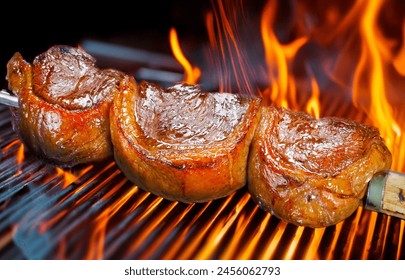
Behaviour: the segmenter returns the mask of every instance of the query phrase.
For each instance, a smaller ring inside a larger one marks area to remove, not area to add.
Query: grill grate
[[[317,229],[298,227],[283,222],[258,208],[244,188],[225,198],[202,204],[186,204],[168,201],[141,190],[128,181],[113,162],[106,162],[95,165],[79,166],[69,170],[62,170],[44,163],[23,150],[22,145],[12,128],[10,111],[6,106],[0,105],[0,259],[7,259],[405,259],[405,252],[403,248],[405,221],[359,208],[351,217],[334,226]],[[354,109],[350,103],[330,95],[322,95],[321,102],[326,109],[322,114],[348,117],[361,122],[367,122],[366,117]]]

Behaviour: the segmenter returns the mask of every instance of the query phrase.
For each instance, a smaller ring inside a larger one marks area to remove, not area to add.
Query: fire
[[[393,61],[393,65],[398,73],[403,76],[405,76],[405,21],[403,22],[402,33],[402,38],[403,38],[402,42],[402,46],[400,50],[396,56],[395,56]]]
[[[385,140],[388,148],[392,151],[400,145],[401,149],[398,160],[394,161],[394,166],[400,170],[405,166],[403,154],[404,142],[400,143],[402,129],[396,120],[390,103],[387,96],[387,84],[390,80],[387,76],[388,70],[388,66],[396,61],[390,61],[392,58],[389,49],[388,40],[384,38],[377,24],[377,18],[384,3],[383,0],[375,1],[359,1],[367,4],[360,19],[359,28],[361,40],[361,56],[355,72],[353,87],[353,103],[364,110],[373,122],[379,129],[382,136]],[[361,102],[360,98],[369,93],[370,98],[368,106]],[[365,79],[368,83],[364,84]]]
[[[320,105],[319,100],[320,92],[319,87],[314,77],[311,77],[311,81],[312,95],[308,102],[306,106],[306,111],[310,114],[317,118],[321,117],[320,116]]]
[[[15,160],[18,167],[17,173],[14,175],[18,175],[21,174],[21,166],[23,162],[25,157],[24,152],[24,146],[21,142],[21,141],[17,139],[13,141],[9,143],[9,144],[2,148],[2,151],[6,152],[18,145],[17,152],[16,150],[15,156]]]
[[[296,54],[301,47],[307,42],[308,37],[304,36],[296,39],[289,44],[281,44],[275,33],[273,28],[277,7],[277,1],[268,1],[263,11],[261,18],[261,31],[267,67],[267,71],[269,87],[262,96],[269,103],[265,96],[270,96],[272,103],[281,106],[288,108],[297,108],[295,94],[295,80],[294,75],[291,70],[292,64]],[[289,105],[289,99],[292,103],[292,106]]]
[[[72,170],[62,169],[58,167],[55,167],[56,171],[58,176],[62,176],[63,178],[63,186],[61,187],[65,188],[71,184],[75,182],[82,176],[94,167],[92,165],[88,165],[79,170]]]
[[[405,172],[405,151],[404,122],[399,121],[404,118],[405,105],[401,96],[405,83],[405,21],[402,22],[399,36],[400,40],[387,36],[384,32],[384,27],[379,20],[383,9],[388,6],[388,1],[382,0],[371,1],[357,0],[352,5],[344,5],[338,2],[319,3],[322,14],[316,14],[318,7],[310,6],[300,1],[291,1],[294,13],[289,22],[282,19],[282,25],[279,24],[284,3],[276,0],[269,0],[263,5],[258,26],[249,25],[243,1],[220,0],[213,3],[213,10],[206,15],[206,26],[210,44],[211,62],[217,66],[219,90],[225,91],[236,88],[240,92],[248,92],[262,97],[266,105],[275,105],[306,112],[318,118],[328,109],[329,104],[322,104],[319,96],[330,96],[339,103],[351,97],[353,104],[357,110],[354,115],[337,115],[341,117],[351,117],[365,122],[378,128],[393,156],[392,169],[401,172]],[[258,33],[262,49],[262,57],[257,58],[257,41],[251,41],[254,32]],[[244,34],[244,29],[248,29],[251,34]]]
[[[227,216],[225,216],[225,219],[217,219],[216,223],[213,226],[210,233],[207,234],[207,242],[212,245],[203,249],[205,250],[200,250],[195,259],[209,259],[220,244],[224,237],[225,239],[226,234],[231,226],[238,221],[238,218],[241,211],[249,201],[250,197],[247,193],[238,202],[233,211]],[[226,207],[231,200],[233,196],[231,196],[224,202],[223,206]],[[213,216],[213,221],[215,218]]]
[[[343,102],[351,100],[356,110],[348,114],[343,109],[338,117],[352,118],[378,128],[393,156],[393,163],[391,168],[400,172],[405,172],[405,140],[404,133],[405,105],[402,95],[405,85],[405,19],[402,23],[401,34],[395,38],[387,36],[384,32],[380,17],[389,15],[381,12],[390,2],[383,0],[357,0],[348,5],[337,2],[318,2],[320,7],[309,6],[303,1],[288,1],[294,11],[289,23],[280,11],[285,2],[274,0],[267,0],[260,14],[260,26],[249,26],[250,33],[259,32],[263,51],[261,59],[254,59],[258,52],[255,48],[257,42],[251,40],[246,48],[246,41],[252,37],[242,34],[248,21],[244,12],[243,1],[218,0],[213,3],[213,11],[206,15],[206,25],[210,46],[210,62],[217,67],[219,90],[224,91],[235,88],[240,92],[248,92],[262,97],[266,105],[275,105],[306,112],[318,118],[329,109],[329,104],[321,102],[321,96],[328,96],[323,100],[331,100],[338,106]],[[302,258],[309,259],[320,258],[318,249],[322,243],[325,229],[321,228],[314,231],[311,238],[309,248]],[[267,244],[263,244],[264,252],[261,257],[272,258],[275,250],[286,229],[286,224],[279,222],[278,229]],[[302,227],[298,227],[295,232],[293,241],[287,249],[282,258],[291,259],[296,257],[297,249],[305,231]],[[372,212],[361,230],[367,233],[367,244],[371,244],[375,230],[377,214]],[[343,223],[338,223],[327,260],[332,258],[332,253],[342,233]],[[344,257],[349,259],[357,230],[352,230]],[[357,229],[363,213],[360,206],[352,222],[351,228]],[[238,235],[224,252],[224,256],[232,256],[232,244],[238,244]],[[260,238],[261,228],[267,228],[271,214],[262,223],[256,237]],[[247,245],[241,258],[248,256],[256,247]],[[367,258],[370,248],[366,247],[361,258]],[[244,220],[236,225],[243,232]],[[219,230],[216,235],[223,234]],[[249,47],[256,52],[250,52]]]
[[[21,165],[24,160],[24,145],[21,143],[18,149],[17,154],[17,165]]]
[[[169,33],[170,43],[172,50],[174,56],[177,60],[183,67],[185,71],[185,77],[184,79],[186,83],[192,84],[196,84],[198,81],[200,77],[201,73],[200,69],[197,67],[192,66],[183,53],[181,49],[176,30],[173,28],[171,28]]]
[[[57,174],[60,176],[63,176],[64,180],[63,187],[64,188],[68,186],[72,183],[76,181],[78,178],[78,177],[74,175],[74,174],[67,170],[64,170],[58,167],[56,167]]]

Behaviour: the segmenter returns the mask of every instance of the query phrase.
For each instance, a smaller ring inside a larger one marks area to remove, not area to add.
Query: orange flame
[[[21,174],[22,172],[21,168],[23,167],[21,166],[23,162],[25,157],[24,152],[24,145],[20,142],[21,141],[17,139],[13,141],[9,143],[9,144],[2,148],[2,151],[6,152],[6,151],[10,150],[13,146],[18,145],[19,145],[15,156],[16,158],[16,163],[18,167],[18,169],[15,175],[17,176]]]
[[[21,165],[24,160],[24,146],[25,145],[21,144],[20,145],[17,152],[17,164],[20,165]]]
[[[16,140],[14,140],[7,145],[2,148],[2,151],[6,152],[7,151],[13,146],[18,144],[22,144],[21,143],[17,138]]]
[[[219,72],[217,74],[219,78],[219,90],[231,92],[235,90],[239,92],[255,95],[257,88],[252,83],[250,78],[254,73],[252,65],[248,63],[250,58],[247,55],[247,50],[241,45],[240,34],[239,30],[235,26],[244,19],[242,1],[234,1],[220,0],[215,3],[213,12],[207,14],[206,21],[207,29],[212,50],[212,59],[217,65]],[[233,76],[236,84],[236,89],[234,89],[232,81]]]
[[[319,11],[299,1],[292,2],[296,12],[286,31],[279,31],[277,23],[279,11],[283,6],[279,0],[269,0],[264,4],[260,19],[260,32],[264,54],[264,65],[255,65],[244,46],[241,29],[245,22],[242,1],[219,0],[213,3],[213,11],[206,16],[206,24],[211,50],[219,55],[219,59],[212,58],[213,63],[219,64],[219,90],[228,90],[233,75],[240,93],[247,91],[262,97],[266,106],[272,104],[296,110],[304,110],[318,118],[323,110],[328,109],[321,106],[320,99],[320,91],[332,89],[324,95],[332,97],[340,92],[340,96],[335,102],[345,101],[345,94],[352,95],[352,102],[358,110],[344,116],[355,118],[372,124],[379,129],[381,135],[394,156],[392,169],[401,172],[405,171],[405,150],[404,123],[399,121],[405,117],[404,104],[400,96],[404,86],[405,64],[405,19],[402,23],[400,37],[402,41],[384,35],[383,27],[377,19],[381,14],[381,10],[388,1],[382,0],[371,1],[357,0],[351,5],[342,5],[338,2],[320,4],[325,13],[313,20],[310,13]],[[261,79],[264,74],[268,87],[263,87],[262,81],[251,75],[252,69],[257,70]],[[312,95],[306,96],[308,84],[302,81],[311,81]],[[302,71],[309,62],[315,73]],[[284,44],[280,38],[288,41]],[[303,48],[310,45],[312,48]]]
[[[56,171],[59,176],[63,176],[64,178],[63,184],[63,188],[65,188],[78,179],[78,177],[69,171],[68,170],[64,170],[58,167],[56,167]]]
[[[185,71],[185,77],[184,79],[186,83],[192,84],[196,84],[198,81],[200,77],[201,73],[200,69],[197,67],[193,67],[189,61],[187,59],[183,53],[179,43],[178,36],[176,30],[173,28],[171,28],[169,33],[170,43],[172,50],[174,56],[177,60],[183,67]]]
[[[290,68],[296,54],[301,47],[308,41],[308,37],[301,37],[293,41],[289,44],[284,45],[280,43],[275,33],[273,28],[277,7],[277,1],[271,0],[267,2],[267,3],[263,11],[261,19],[261,31],[265,54],[265,58],[268,69],[268,78],[270,85],[270,94],[266,92],[262,94],[267,102],[266,97],[270,95],[270,99],[274,104],[288,108],[294,107],[297,108],[295,96],[295,80]],[[294,106],[289,106],[288,101],[290,99]]]
[[[206,247],[198,252],[196,259],[207,259],[212,258],[217,247],[220,246],[221,239],[225,238],[226,234],[231,226],[238,220],[239,213],[248,202],[250,198],[250,196],[246,194],[243,198],[239,200],[236,206],[229,216],[226,216],[226,219],[217,220],[213,225],[210,232],[206,235],[207,237],[207,242],[212,246]],[[230,199],[223,203],[225,207],[230,201]]]
[[[314,77],[312,75],[311,78],[312,97],[308,100],[306,108],[306,111],[310,114],[317,118],[321,117],[320,116],[320,105],[319,100],[320,92],[319,87]]]
[[[404,149],[405,145],[403,140],[401,144],[402,131],[401,126],[396,121],[393,110],[387,96],[387,81],[389,81],[387,74],[387,68],[390,64],[391,55],[389,51],[389,44],[388,39],[384,38],[378,27],[377,18],[384,2],[383,0],[370,1],[362,0],[358,0],[366,5],[360,20],[359,27],[361,42],[361,56],[355,72],[353,86],[353,103],[365,111],[376,127],[378,127],[382,136],[385,140],[387,147],[393,152],[398,146],[400,150],[394,160],[393,167],[402,170],[405,165]],[[364,99],[364,95],[369,97],[369,106],[365,105],[361,100]]]
[[[402,42],[402,46],[400,50],[393,60],[393,65],[397,71],[400,75],[405,76],[405,19],[402,26],[402,36],[403,40]]]

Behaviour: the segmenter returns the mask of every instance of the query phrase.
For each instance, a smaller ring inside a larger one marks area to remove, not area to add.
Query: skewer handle
[[[10,95],[6,90],[0,90],[0,104],[2,104],[13,107],[18,107],[18,97],[14,95]]]
[[[405,174],[400,173],[390,170],[389,171],[375,175],[371,181],[369,182],[367,195],[365,203],[365,208],[374,211],[397,217],[405,220]]]

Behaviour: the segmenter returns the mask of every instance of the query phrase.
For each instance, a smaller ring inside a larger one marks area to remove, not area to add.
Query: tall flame
[[[401,152],[394,164],[400,171],[404,166],[404,144],[400,142],[402,131],[394,116],[392,108],[387,96],[387,82],[389,79],[387,76],[387,66],[390,65],[391,54],[388,49],[389,43],[382,35],[377,24],[377,18],[385,0],[368,1],[364,0],[357,1],[366,4],[359,25],[361,41],[361,56],[355,72],[353,86],[353,103],[364,110],[373,122],[379,129],[382,136],[385,140],[388,148],[392,151],[401,144]],[[360,100],[368,95],[370,99],[368,109]]]
[[[264,49],[265,51],[265,58],[267,66],[269,86],[270,93],[266,92],[262,95],[267,103],[270,102],[265,98],[269,96],[271,100],[274,104],[288,108],[297,108],[295,96],[295,81],[294,76],[291,70],[291,66],[297,52],[307,41],[308,37],[304,36],[297,39],[288,44],[281,44],[274,31],[274,24],[277,8],[277,1],[273,0],[269,0],[264,8],[261,19],[261,31]],[[291,98],[292,106],[288,105]]]
[[[328,108],[328,104],[320,104],[320,94],[330,97],[338,102],[346,100],[346,96],[351,95],[353,104],[358,109],[348,115],[341,112],[343,117],[352,117],[373,125],[378,128],[388,147],[394,156],[392,169],[403,172],[405,167],[405,152],[404,123],[399,121],[404,115],[404,103],[399,99],[404,85],[405,65],[405,19],[402,23],[401,41],[384,35],[383,28],[378,20],[382,10],[388,2],[384,0],[369,1],[365,0],[356,0],[353,4],[343,5],[337,2],[319,3],[320,7],[311,7],[300,1],[290,2],[295,11],[285,31],[278,23],[280,10],[285,3],[275,0],[268,0],[264,5],[260,15],[260,27],[250,27],[251,33],[255,31],[260,33],[263,52],[261,61],[256,59],[257,51],[251,51],[247,48],[243,31],[248,20],[243,12],[243,1],[218,0],[214,3],[212,12],[207,14],[206,23],[211,50],[219,55],[219,59],[212,58],[212,62],[218,65],[219,90],[228,90],[234,79],[239,92],[248,92],[262,97],[266,105],[272,104],[296,110],[304,110],[316,117],[320,117],[322,111]],[[252,50],[255,42],[249,42]],[[321,9],[321,14],[314,16]]]
[[[185,76],[184,80],[186,83],[193,84],[197,83],[200,77],[201,73],[200,69],[198,67],[192,66],[190,62],[188,60],[183,53],[181,48],[176,30],[173,28],[171,28],[169,33],[170,43],[172,50],[174,56],[177,60],[183,67],[185,71]]]
[[[306,111],[310,114],[317,118],[321,117],[320,116],[320,101],[319,103],[320,92],[319,87],[314,77],[312,75],[311,78],[311,83],[312,95],[310,99],[308,101],[306,107]]]

